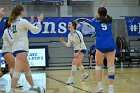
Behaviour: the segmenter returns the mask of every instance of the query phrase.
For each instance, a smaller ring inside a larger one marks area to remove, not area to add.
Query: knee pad
[[[102,66],[95,66],[95,70],[97,71],[98,70],[102,70]]]
[[[77,70],[77,66],[76,65],[72,65],[72,71],[76,71]]]
[[[13,75],[13,77],[18,78],[19,80],[21,73],[22,72],[14,72]]]
[[[26,72],[25,71],[25,76],[31,76],[31,70],[30,70]]]
[[[115,68],[113,67],[109,67],[108,70],[108,78],[111,79],[115,79],[115,74],[114,76],[115,72]]]
[[[10,74],[13,74],[14,72],[14,68],[10,68]]]

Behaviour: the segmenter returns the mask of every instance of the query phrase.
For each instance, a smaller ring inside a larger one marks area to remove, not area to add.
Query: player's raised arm
[[[106,9],[106,5],[104,0],[103,1],[100,7],[105,7]],[[96,13],[94,18],[99,18],[99,16],[98,12]]]
[[[101,5],[101,7],[106,7],[105,2],[104,0],[103,1]]]
[[[32,15],[30,18],[30,23],[33,24],[34,20],[34,16]]]
[[[2,8],[0,8],[0,21],[2,19],[5,14],[7,10],[7,7],[6,6]]]
[[[41,25],[41,21],[42,21],[44,17],[43,14],[39,14],[41,15],[38,15],[37,19],[38,17],[38,21],[36,26],[35,26],[26,20],[25,19],[24,24],[25,28],[26,28],[33,32],[37,32],[41,30],[42,26]],[[31,17],[32,22],[33,21],[33,17]]]

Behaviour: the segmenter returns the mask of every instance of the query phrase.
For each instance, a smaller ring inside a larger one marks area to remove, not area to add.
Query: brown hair
[[[15,19],[16,21],[17,16],[21,14],[21,11],[24,11],[24,7],[23,9],[22,5],[16,5],[12,10],[10,15],[9,22],[7,23],[11,24]]]
[[[73,20],[75,21],[71,21],[71,22],[74,27],[75,30],[77,26],[77,21]]]
[[[98,10],[98,12],[100,16],[101,17],[97,19],[102,23],[105,23],[106,24],[110,22],[112,22],[112,16],[111,18],[108,14],[107,16],[107,9],[104,7],[99,7]]]

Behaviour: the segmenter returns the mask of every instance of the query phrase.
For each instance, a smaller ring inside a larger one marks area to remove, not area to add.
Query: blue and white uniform
[[[12,50],[14,54],[15,57],[17,53],[26,52],[28,52],[29,48],[28,32],[28,30],[35,32],[36,32],[40,31],[42,27],[40,22],[37,22],[37,25],[35,26],[29,22],[25,19],[21,18],[17,18],[14,22],[11,23],[11,29],[13,33],[14,40],[13,43]]]
[[[2,35],[3,41],[2,51],[2,55],[3,57],[6,53],[11,52],[12,52],[12,48],[13,40],[13,34],[10,29],[11,28],[8,28],[4,30],[3,37]]]
[[[102,23],[100,23],[97,19],[93,19],[92,22],[93,26],[95,27],[96,35],[96,49],[97,49],[103,53],[110,52],[114,51],[116,49],[116,45],[114,39],[112,35],[112,22],[106,24]]]
[[[70,47],[72,42],[72,45],[73,43],[75,53],[79,51],[81,51],[84,55],[86,52],[86,46],[84,42],[82,33],[80,31],[76,30],[75,31],[73,35],[70,33],[69,32],[68,38],[68,42],[66,44],[67,47]]]

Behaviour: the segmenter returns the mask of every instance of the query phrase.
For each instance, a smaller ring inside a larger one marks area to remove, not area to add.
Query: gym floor
[[[74,78],[74,84],[72,85],[66,85],[65,82],[66,81],[68,76],[69,76],[70,71],[66,70],[67,71],[47,71],[47,93],[96,93],[96,81],[95,70],[86,70],[90,75],[90,77],[82,83],[80,73],[78,70],[75,77]],[[115,93],[140,93],[140,69],[138,68],[124,68],[122,72],[120,68],[116,69],[115,89]],[[108,81],[107,70],[104,70],[103,73],[104,92],[104,93],[108,93]]]
[[[45,71],[33,71],[32,74],[35,85],[38,86],[45,87],[46,89],[46,93],[96,93],[96,83],[95,70],[94,69],[90,70],[86,70],[86,72],[90,74],[90,76],[87,80],[83,81],[81,81],[81,77],[79,69],[77,72],[74,78],[74,84],[70,85],[66,85],[66,83],[65,83],[67,79],[70,74],[70,70],[63,70]],[[119,68],[116,68],[115,85],[115,93],[139,93],[140,89],[140,68],[124,68],[123,71]],[[21,88],[16,90],[16,93],[24,93],[23,90],[25,90],[29,89],[29,85],[25,79],[24,75],[22,74],[19,81],[22,86],[23,84],[23,86],[22,90]],[[104,93],[107,93],[108,91],[108,86],[107,69],[103,70],[103,79],[104,89]],[[6,75],[2,77],[7,80],[7,84],[6,87],[7,91],[9,91],[11,83],[11,80],[9,74]]]

